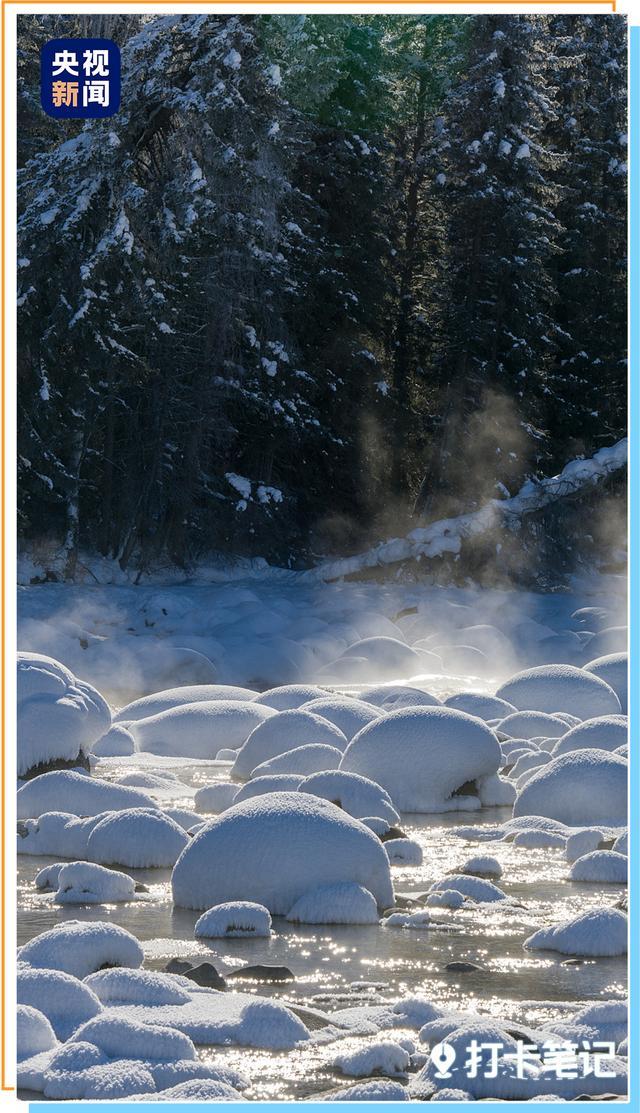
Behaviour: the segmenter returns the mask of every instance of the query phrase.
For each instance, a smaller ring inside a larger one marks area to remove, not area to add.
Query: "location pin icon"
[[[440,1042],[431,1049],[430,1058],[436,1069],[434,1074],[438,1078],[451,1078],[451,1073],[450,1069],[456,1058],[456,1053],[454,1049],[451,1045],[444,1042]]]

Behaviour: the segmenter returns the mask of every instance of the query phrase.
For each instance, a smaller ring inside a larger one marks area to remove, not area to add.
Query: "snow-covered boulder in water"
[[[573,750],[592,748],[609,751],[614,751],[627,743],[628,733],[628,721],[626,716],[622,715],[596,717],[584,721],[563,734],[554,747],[552,753],[554,758]]]
[[[381,716],[380,708],[360,700],[347,697],[334,696],[315,699],[302,705],[302,709],[319,715],[335,725],[345,736],[349,740],[364,726],[369,722]]]
[[[135,880],[122,872],[111,870],[93,863],[73,862],[62,866],[57,877],[57,889],[53,900],[59,904],[93,904],[127,902],[135,899],[136,893]]]
[[[184,829],[167,815],[157,810],[140,808],[110,813],[102,817],[92,829],[87,840],[87,859],[106,865],[118,865],[130,868],[164,868],[173,866],[189,839]]]
[[[43,774],[27,782],[17,793],[17,819],[37,818],[46,813],[58,811],[83,816],[96,816],[106,811],[140,807],[154,807],[154,800],[145,792],[126,786],[120,786],[107,781],[70,770],[61,770]]]
[[[354,737],[345,752],[340,768],[370,778],[387,790],[399,810],[427,813],[479,807],[478,781],[496,773],[502,761],[500,747],[494,733],[481,720],[454,709],[442,707],[418,707],[398,710],[368,725]]]
[[[130,756],[135,752],[135,741],[130,731],[121,724],[115,724],[93,744],[92,752],[96,757]]]
[[[369,924],[378,923],[379,915],[375,899],[365,887],[351,882],[342,882],[337,884],[323,885],[309,891],[297,900],[287,915],[287,920],[292,923],[315,924]]]
[[[589,661],[584,667],[586,671],[603,680],[614,690],[619,699],[623,713],[627,714],[628,704],[628,652],[618,652],[599,657]]]
[[[304,777],[320,772],[337,769],[342,758],[342,751],[334,746],[323,744],[306,744],[287,751],[269,759],[254,768],[251,774],[252,779],[266,776],[283,775],[297,775]]]
[[[311,701],[328,696],[327,690],[314,685],[290,684],[268,689],[255,697],[255,702],[273,709],[277,711],[294,710]]]
[[[16,1052],[18,1061],[30,1058],[42,1052],[48,1051],[57,1046],[57,1040],[54,1032],[46,1016],[36,1008],[28,1005],[18,1004],[16,1018]]]
[[[619,714],[621,710],[619,699],[611,687],[598,677],[591,673],[571,665],[549,664],[528,669],[516,674],[498,688],[495,695],[510,702],[519,710],[541,711],[546,713],[567,712],[582,720],[608,714]]]
[[[76,678],[64,665],[50,657],[35,653],[21,652],[18,657],[17,708],[17,772],[19,777],[28,777],[53,769],[87,764],[87,756],[96,740],[108,730],[111,723],[111,712],[104,698],[89,684]]]
[[[258,694],[251,689],[221,684],[204,684],[200,685],[187,685],[155,692],[137,699],[121,708],[113,717],[114,723],[127,723],[151,717],[166,710],[187,704],[217,701],[252,701]]]
[[[380,707],[385,711],[399,710],[404,707],[431,706],[439,706],[441,702],[435,695],[423,689],[407,685],[393,684],[384,684],[364,689],[361,699],[372,705]]]
[[[196,922],[194,932],[196,938],[223,938],[268,937],[271,933],[271,916],[267,908],[257,903],[246,901],[231,901],[214,906],[204,913]]]
[[[238,753],[231,774],[243,780],[248,779],[255,768],[270,759],[293,749],[309,744],[320,744],[332,746],[342,751],[346,748],[347,740],[342,732],[332,723],[315,714],[301,710],[288,710],[276,714],[255,727]]]
[[[381,909],[388,907],[394,902],[389,863],[382,844],[365,826],[331,803],[307,794],[288,792],[270,794],[236,804],[205,826],[184,849],[173,870],[172,885],[174,903],[186,908],[205,909],[227,901],[248,900],[263,904],[273,914],[285,916],[300,897],[321,885],[352,881],[368,889]]]
[[[81,979],[104,966],[121,966],[138,967],[142,965],[144,954],[138,940],[129,932],[117,925],[103,922],[85,922],[72,920],[51,929],[32,939],[19,950],[19,960],[32,967],[48,970],[60,970]]]
[[[610,826],[622,826],[626,825],[628,765],[626,761],[618,755],[595,749],[571,751],[553,760],[535,772],[518,793],[513,810],[514,817],[529,816],[541,816],[557,820],[569,826],[588,826],[601,823]]]
[[[176,756],[201,759],[214,759],[221,749],[239,750],[255,727],[277,714],[274,710],[254,702],[233,700],[183,704],[129,724],[129,729],[134,736],[138,750],[164,756]]]
[[[21,963],[18,968],[16,977],[17,999],[19,1003],[36,1007],[43,1011],[53,1028],[58,1039],[66,1040],[78,1026],[101,1012],[102,1005],[95,992],[85,982],[70,974],[57,969],[40,969],[28,967]]]
[[[444,702],[445,706],[468,713],[484,720],[503,719],[516,710],[514,706],[506,701],[495,696],[478,692],[463,692],[448,697]]]
[[[569,874],[570,880],[595,883],[603,883],[626,884],[628,875],[628,858],[624,855],[611,850],[595,850],[579,858],[572,864]]]
[[[620,911],[614,908],[596,908],[588,911],[573,919],[550,928],[542,928],[529,937],[524,944],[525,948],[531,950],[550,950],[569,955],[600,957],[620,956],[627,953],[627,938],[628,926],[627,917]]]
[[[400,818],[387,791],[367,777],[340,769],[313,774],[300,782],[299,791],[306,792],[329,800],[356,818],[361,819],[365,817],[378,817],[388,821],[391,825],[397,824]]]

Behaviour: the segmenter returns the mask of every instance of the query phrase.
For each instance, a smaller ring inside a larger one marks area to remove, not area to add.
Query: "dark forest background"
[[[72,577],[80,546],[143,570],[162,558],[188,568],[211,552],[256,556],[291,567],[308,565],[327,553],[348,553],[432,519],[457,514],[516,492],[524,480],[558,472],[568,460],[615,443],[626,429],[626,22],[622,16],[236,15],[147,16],[20,16],[18,68],[19,211],[19,498],[21,535],[60,548],[65,574]],[[122,47],[122,110],[111,119],[80,124],[48,118],[39,106],[39,48],[49,37],[113,37]]]

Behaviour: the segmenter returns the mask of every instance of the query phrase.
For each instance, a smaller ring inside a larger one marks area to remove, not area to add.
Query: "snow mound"
[[[93,744],[111,726],[111,712],[105,700],[95,688],[83,681],[78,680],[67,668],[54,659],[37,653],[21,652],[18,656],[17,700],[17,773],[19,777],[33,774],[54,764],[69,765],[84,762]]]
[[[138,699],[122,707],[113,717],[115,723],[127,723],[151,717],[166,710],[186,704],[217,701],[252,701],[258,694],[251,689],[221,684],[205,684],[203,685],[189,685],[156,692]]]
[[[408,1051],[398,1043],[390,1040],[382,1040],[374,1042],[363,1048],[350,1053],[340,1054],[334,1058],[332,1066],[343,1074],[355,1077],[368,1077],[373,1075],[404,1076],[408,1070],[411,1060]]]
[[[540,830],[526,830],[517,833],[513,840],[513,845],[521,849],[561,849],[565,847],[565,836],[546,831]]]
[[[271,916],[267,908],[262,905],[246,901],[236,901],[220,904],[209,909],[197,920],[194,930],[195,938],[222,938],[269,937],[271,933]]]
[[[150,717],[132,722],[129,727],[135,737],[138,750],[159,755],[213,760],[221,749],[239,750],[254,728],[277,714],[273,709],[254,702],[231,700],[193,703],[170,708]]]
[[[252,900],[266,906],[272,914],[284,915],[303,894],[323,884],[352,881],[369,888],[380,908],[388,907],[393,901],[388,859],[380,842],[366,827],[332,804],[308,794],[289,792],[269,794],[237,804],[205,826],[183,851],[174,868],[172,878],[173,900],[179,906],[203,910],[230,900]]]
[[[294,710],[311,701],[325,698],[328,694],[326,689],[313,685],[291,684],[272,688],[256,696],[255,702],[278,711]]]
[[[58,811],[85,817],[120,809],[143,807],[154,807],[154,801],[148,794],[125,786],[120,786],[73,771],[62,770],[45,773],[24,784],[17,792],[17,819],[38,818],[45,813]]]
[[[627,938],[628,926],[627,917],[618,909],[602,907],[587,911],[577,917],[550,928],[542,928],[529,937],[524,944],[526,950],[552,950],[564,954],[596,957],[619,956],[627,953]]]
[[[172,1028],[142,1023],[113,1015],[104,1013],[82,1025],[73,1036],[71,1042],[91,1043],[111,1059],[174,1060],[196,1060],[196,1052],[193,1042],[185,1035]]]
[[[461,874],[468,874],[480,877],[491,878],[491,877],[498,878],[502,877],[502,868],[499,862],[496,858],[489,856],[474,856],[467,859],[460,868]]]
[[[216,677],[216,669],[210,659],[200,652],[164,641],[153,635],[135,635],[124,633],[91,642],[82,654],[83,674],[94,684],[106,693],[112,702],[120,706],[137,697],[157,692],[168,684],[212,684]]]
[[[480,877],[461,873],[448,875],[441,880],[433,883],[429,888],[430,893],[452,890],[461,893],[464,897],[479,903],[492,903],[506,899],[505,893],[497,886],[490,881]]]
[[[563,664],[550,664],[535,667],[516,674],[498,688],[495,695],[510,702],[519,710],[541,711],[552,714],[564,710],[582,720],[604,715],[620,713],[620,701],[611,687],[593,674],[575,666]]]
[[[18,853],[30,855],[48,855],[76,859],[86,858],[88,837],[92,829],[100,820],[101,816],[82,819],[68,813],[53,812],[41,815],[38,820],[29,819],[18,825]]]
[[[585,670],[608,684],[618,696],[623,713],[627,714],[628,706],[628,652],[618,652],[595,658],[583,666]]]
[[[583,1024],[597,1031],[599,1039],[617,1042],[626,1038],[628,1029],[628,1006],[626,1001],[604,1001],[602,1002],[594,1002],[579,1010],[572,1018],[573,1024]]]
[[[558,738],[566,732],[566,723],[561,718],[547,713],[536,711],[518,711],[509,715],[500,721],[496,728],[498,734],[503,734],[509,739],[529,740],[539,737],[552,738]]]
[[[592,827],[588,827],[576,831],[567,837],[565,847],[565,857],[568,862],[572,863],[592,851],[600,849],[601,845],[605,838],[604,829]]]
[[[71,920],[59,925],[33,938],[19,950],[19,959],[33,968],[47,970],[60,970],[81,979],[104,966],[121,966],[137,968],[142,965],[144,954],[139,942],[131,933],[116,925],[104,922],[84,922]]]
[[[61,867],[57,879],[57,889],[54,899],[57,904],[94,904],[124,902],[137,899],[135,881],[124,873],[107,869],[99,865],[82,862],[72,862]]]
[[[387,716],[364,727],[349,743],[340,766],[341,770],[357,773],[370,778],[387,790],[395,804],[402,811],[429,813],[471,808],[479,805],[475,780],[496,773],[501,762],[501,752],[496,737],[484,722],[465,713],[441,706],[410,708],[390,712]],[[458,793],[464,786],[464,795]]]
[[[65,1041],[77,1027],[101,1011],[101,1004],[95,993],[84,983],[76,977],[58,970],[40,969],[31,968],[21,963],[18,967],[16,978],[16,997],[18,1004],[36,1007],[45,1014],[58,1039]]]
[[[384,843],[384,847],[387,854],[392,865],[415,866],[421,866],[423,859],[423,853],[420,844],[413,840],[406,838],[396,838],[388,840]]]
[[[628,860],[626,856],[613,851],[601,850],[595,850],[577,859],[572,865],[569,874],[570,880],[586,882],[627,884]]]
[[[398,823],[400,818],[388,793],[378,784],[366,777],[340,769],[317,773],[304,779],[300,784],[299,791],[306,792],[329,800],[356,818],[361,819],[365,817],[378,817],[388,821],[391,825]]]
[[[45,1015],[36,1008],[28,1005],[18,1004],[16,1016],[16,1050],[18,1062],[33,1056],[52,1049],[57,1045],[57,1039],[49,1021]]]
[[[629,850],[629,841],[628,830],[624,830],[616,839],[612,848],[616,852],[628,856]]]
[[[589,719],[572,728],[559,739],[552,752],[554,758],[573,750],[593,748],[608,751],[613,751],[626,744],[628,736],[628,721],[625,715],[612,715]]]
[[[480,718],[486,721],[496,719],[502,720],[516,710],[514,706],[506,701],[495,696],[479,692],[463,692],[449,697],[444,701],[444,705]]]
[[[119,812],[112,812],[101,818],[91,831],[87,841],[87,859],[107,865],[119,865],[129,868],[160,868],[173,866],[182,851],[189,841],[189,837],[183,828],[167,815],[158,810],[138,808]]]
[[[170,975],[139,969],[115,968],[99,970],[86,978],[83,984],[90,989],[104,1006],[120,1006],[130,1004],[139,1004],[153,1006],[184,1004],[190,1000],[190,993],[179,984],[181,980]]]
[[[426,908],[441,907],[456,910],[462,907],[465,899],[462,893],[453,889],[445,889],[430,893],[426,901]]]
[[[115,724],[93,744],[92,753],[97,757],[131,756],[135,750],[135,741],[133,736],[127,728],[119,724]]]
[[[382,1079],[381,1080],[362,1083],[337,1091],[333,1091],[325,1097],[320,1094],[315,1100],[334,1102],[385,1102],[409,1101],[409,1096],[407,1090],[401,1083]]]
[[[292,923],[315,924],[378,924],[379,918],[376,902],[370,891],[360,885],[350,882],[343,882],[330,885],[323,885],[306,893],[297,900],[287,915],[287,920]]]
[[[371,705],[381,707],[386,711],[399,710],[405,707],[432,706],[438,706],[441,702],[436,696],[427,691],[420,688],[410,686],[390,684],[386,684],[367,688],[363,694],[363,698]]]
[[[610,826],[625,826],[627,811],[627,762],[619,756],[597,749],[572,751],[552,761],[534,773],[517,795],[513,812],[514,817],[531,816],[544,816],[574,827],[603,823]]]
[[[195,1078],[186,1080],[172,1087],[153,1094],[153,1102],[183,1103],[204,1102],[219,1102],[238,1101],[242,1100],[236,1090],[227,1083],[214,1079],[205,1079]],[[131,1102],[148,1100],[148,1094],[141,1093],[132,1095],[128,1098]]]
[[[194,798],[194,804],[196,812],[201,813],[218,814],[230,807],[238,790],[238,783],[222,781],[213,783],[196,790]]]
[[[369,722],[380,717],[381,713],[380,709],[372,704],[348,697],[326,697],[314,699],[302,705],[302,709],[319,715],[335,725],[345,736],[349,740],[364,726]]]
[[[342,751],[347,747],[347,741],[343,733],[332,723],[315,714],[301,710],[288,710],[275,714],[267,720],[255,727],[238,753],[231,774],[243,780],[248,779],[255,767],[278,755],[307,744],[320,744],[332,746]]]
[[[335,666],[338,670],[343,660],[350,661],[356,658],[362,662],[358,670],[359,674],[362,678],[381,679],[400,675],[409,676],[425,671],[423,665],[423,657],[420,651],[414,649],[396,638],[384,636],[371,636],[352,643],[337,660],[327,667],[329,673]]]
[[[306,744],[277,755],[263,762],[254,768],[251,774],[251,778],[287,774],[291,774],[305,777],[317,772],[337,769],[342,758],[342,751],[333,746],[322,744]]]
[[[302,774],[289,774],[282,773],[269,775],[258,776],[241,786],[235,785],[236,792],[233,803],[240,803],[245,800],[254,798],[272,792],[297,791],[304,778]]]

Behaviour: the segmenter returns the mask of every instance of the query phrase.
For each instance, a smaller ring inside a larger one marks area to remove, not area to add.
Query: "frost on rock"
[[[306,744],[277,755],[263,762],[252,770],[251,778],[256,778],[281,774],[291,774],[303,777],[319,772],[337,769],[343,756],[342,751],[334,746],[322,744]]]
[[[169,709],[188,704],[219,701],[251,701],[258,695],[253,689],[221,684],[204,684],[200,685],[189,685],[160,691],[140,698],[121,708],[113,717],[115,723],[127,723],[149,718]]]
[[[35,937],[19,950],[19,960],[34,968],[48,970],[60,970],[81,979],[104,966],[123,966],[136,968],[142,965],[144,954],[138,940],[128,931],[114,924],[103,922],[85,922],[72,920],[59,925]]]
[[[59,970],[30,968],[21,964],[17,972],[17,1003],[35,1007],[44,1012],[59,1040],[66,1040],[76,1028],[99,1013],[101,1009],[101,1002],[91,988],[77,977]]]
[[[602,907],[590,910],[572,919],[550,928],[542,928],[529,937],[523,945],[527,950],[552,950],[563,954],[595,957],[618,956],[627,954],[627,940],[628,926],[627,917],[618,909]]]
[[[189,839],[184,829],[167,815],[157,810],[140,808],[110,813],[101,818],[91,831],[87,841],[87,859],[107,865],[119,865],[129,868],[160,868],[173,866]]]
[[[43,1052],[51,1050],[57,1045],[57,1040],[51,1024],[45,1015],[35,1007],[23,1004],[18,1004],[16,1018],[16,1051],[18,1061],[30,1058]]]
[[[552,760],[534,773],[517,795],[513,812],[514,817],[541,816],[557,820],[569,826],[579,827],[602,823],[609,826],[622,826],[626,825],[628,765],[624,758],[603,750],[589,749],[572,751]]]
[[[269,794],[237,804],[205,826],[183,851],[174,868],[172,882],[174,904],[184,907],[204,910],[229,900],[251,900],[266,906],[272,914],[284,915],[304,893],[321,885],[351,880],[370,890],[380,908],[389,907],[393,900],[388,859],[380,842],[367,828],[331,803],[307,794],[291,792]]]
[[[63,770],[45,773],[29,781],[17,791],[17,819],[38,818],[45,813],[57,811],[84,817],[94,817],[101,813],[118,809],[154,807],[154,801],[147,793],[125,786],[121,786],[74,771]]]
[[[556,712],[567,712],[582,720],[604,715],[621,713],[620,702],[612,688],[597,676],[580,668],[564,664],[549,664],[528,669],[516,674],[498,688],[496,695],[515,705],[518,710],[540,711],[552,714]]]
[[[267,908],[262,905],[247,901],[233,901],[220,904],[209,909],[196,921],[194,932],[195,938],[224,938],[269,937],[271,933],[271,916]]]
[[[573,750],[593,748],[601,750],[612,751],[627,743],[628,735],[628,721],[626,715],[612,715],[599,717],[587,720],[573,727],[560,738],[554,747],[552,754],[554,758]]]
[[[84,862],[74,862],[62,866],[57,877],[57,890],[53,900],[59,904],[94,904],[124,902],[136,899],[136,882],[124,873],[108,869],[98,865]]]
[[[399,823],[400,817],[393,805],[393,801],[385,789],[367,777],[339,769],[314,774],[301,781],[298,791],[310,793],[329,800],[356,818],[377,817],[385,820],[392,825]]]
[[[286,710],[274,715],[255,727],[238,753],[231,774],[242,780],[248,779],[257,766],[270,759],[289,750],[308,744],[321,744],[331,746],[342,751],[346,748],[347,741],[343,733],[332,723],[315,714],[300,710]]]
[[[596,883],[607,883],[626,884],[628,875],[628,858],[624,855],[614,851],[602,850],[595,850],[579,858],[573,863],[569,872],[569,876],[572,881],[578,881]]]
[[[315,924],[378,924],[379,915],[375,899],[367,889],[350,881],[329,885],[324,885],[309,891],[297,900],[287,915],[287,920],[292,923]]]
[[[352,739],[344,754],[340,769],[369,777],[388,791],[396,807],[403,811],[427,813],[469,809],[480,806],[476,779],[496,774],[501,762],[501,750],[494,734],[481,720],[444,706],[400,709],[366,726]]]
[[[396,1042],[389,1040],[381,1040],[372,1043],[356,1051],[336,1056],[333,1061],[332,1066],[343,1074],[355,1077],[368,1077],[374,1075],[384,1075],[388,1076],[405,1075],[410,1065],[410,1056],[406,1049]]]
[[[256,726],[275,715],[272,709],[251,701],[213,701],[181,705],[130,723],[129,728],[135,737],[138,750],[164,756],[176,756],[201,759],[215,759],[218,751],[224,748],[234,750],[239,749]]]
[[[618,697],[623,714],[627,714],[628,704],[628,652],[618,652],[602,656],[590,661],[583,668],[588,672],[602,680],[610,686]]]
[[[17,773],[19,777],[33,776],[50,768],[84,764],[94,742],[110,728],[111,712],[106,702],[97,690],[90,685],[77,679],[64,665],[54,659],[37,653],[21,652],[18,657],[17,706]]]

